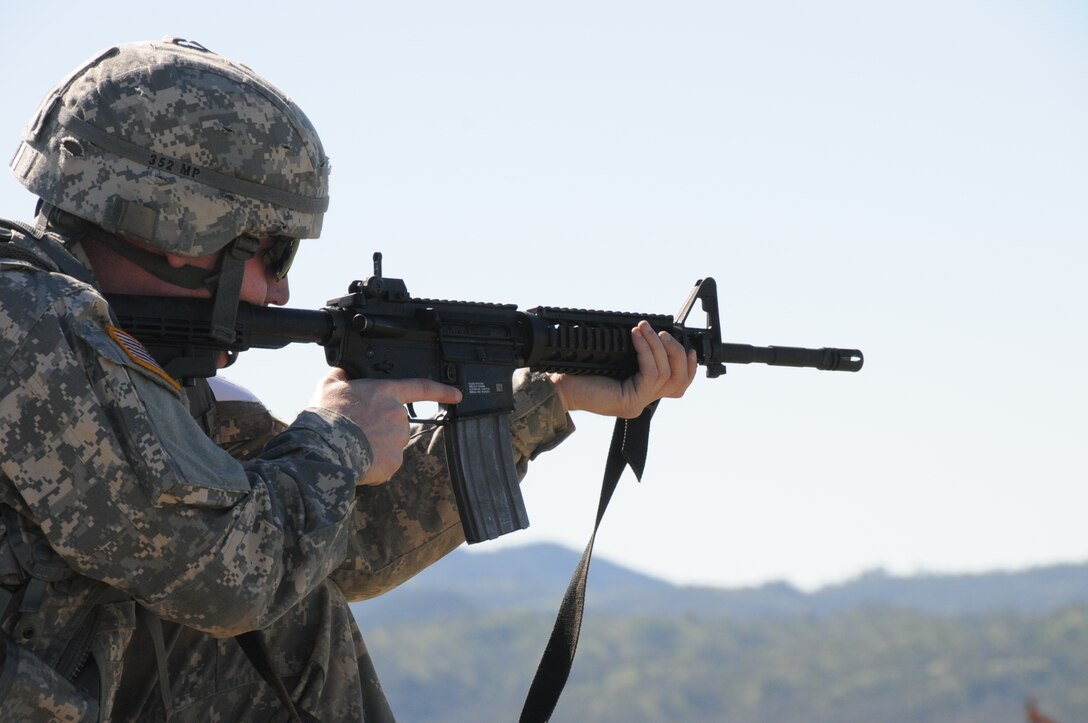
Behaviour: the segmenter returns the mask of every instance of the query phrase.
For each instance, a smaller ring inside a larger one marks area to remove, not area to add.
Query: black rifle
[[[108,298],[121,327],[140,340],[170,375],[180,379],[215,376],[220,352],[236,353],[252,348],[280,348],[296,341],[322,344],[329,364],[343,369],[353,378],[384,379],[427,378],[460,388],[464,401],[444,407],[434,423],[447,425],[446,449],[454,490],[467,541],[477,543],[529,526],[509,444],[509,415],[513,408],[512,374],[518,369],[627,378],[638,370],[629,330],[644,319],[656,330],[670,332],[686,349],[693,349],[711,379],[725,373],[725,363],[753,363],[857,372],[864,362],[860,350],[762,347],[722,342],[716,286],[710,277],[697,282],[677,316],[540,307],[521,312],[513,305],[411,298],[403,280],[382,277],[380,254],[375,254],[374,276],[350,283],[348,295],[332,300],[321,310],[269,308],[240,303],[233,342],[225,342],[211,337],[211,300],[114,295]],[[687,327],[685,322],[698,301],[707,318],[706,328]]]

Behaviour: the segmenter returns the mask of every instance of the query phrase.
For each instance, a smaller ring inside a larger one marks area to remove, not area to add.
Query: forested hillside
[[[895,578],[872,573],[849,584],[806,594],[780,584],[744,591],[691,591],[595,561],[586,622],[571,678],[553,721],[748,721],[823,723],[873,722],[970,723],[1023,722],[1025,699],[1038,698],[1042,710],[1061,723],[1088,721],[1088,598],[1078,599],[1087,574],[1078,566],[983,576]],[[565,577],[568,552],[545,548],[455,559],[447,570],[436,569],[385,598],[356,606],[356,612],[399,721],[515,721],[552,624]],[[649,602],[650,612],[608,601],[621,590],[637,589]],[[538,578],[561,582],[544,611],[544,586],[534,592]],[[503,554],[538,555],[539,568],[525,568],[524,559],[501,560]],[[671,614],[665,601],[670,591],[681,601]],[[762,615],[754,611],[762,594],[770,606]],[[741,599],[741,615],[729,611],[729,601]],[[527,594],[522,600],[514,592],[519,577]],[[504,607],[489,604],[505,589]],[[708,601],[717,595],[721,605],[717,611]],[[695,593],[700,605],[682,602]],[[992,601],[978,598],[989,589]]]

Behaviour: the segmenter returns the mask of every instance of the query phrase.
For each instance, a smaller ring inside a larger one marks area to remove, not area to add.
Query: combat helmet
[[[24,135],[10,166],[19,180],[47,206],[92,223],[112,235],[139,240],[164,251],[194,258],[228,248],[216,280],[217,326],[225,336],[235,320],[217,309],[237,306],[237,292],[225,293],[223,286],[240,285],[243,260],[256,251],[255,239],[270,236],[295,241],[318,236],[328,203],[329,162],[312,123],[288,97],[250,69],[214,53],[198,43],[171,37],[159,42],[136,43],[109,48],[78,68],[46,97]],[[138,251],[128,256],[169,281],[190,286],[147,251],[141,258]]]

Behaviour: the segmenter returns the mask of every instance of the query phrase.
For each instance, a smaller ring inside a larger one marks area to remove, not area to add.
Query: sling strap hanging
[[[607,459],[595,524],[588,543],[565,592],[554,627],[531,685],[520,718],[520,723],[533,723],[549,721],[569,676],[576,650],[582,621],[587,580],[595,538],[605,512],[625,468],[630,466],[639,482],[645,469],[650,422],[657,405],[654,401],[634,420],[617,419]]]

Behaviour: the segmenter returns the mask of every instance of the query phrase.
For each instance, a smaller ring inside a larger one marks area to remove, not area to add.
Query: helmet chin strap
[[[239,236],[224,248],[221,254],[218,272],[218,280],[215,287],[211,324],[211,336],[219,341],[233,342],[235,337],[235,326],[246,262],[260,250],[260,243],[257,239],[247,236]]]
[[[132,244],[97,226],[43,202],[38,211],[38,222],[40,226],[60,231],[62,236],[78,241],[87,238],[93,239],[136,264],[157,278],[173,285],[189,289],[205,288],[213,292],[214,296],[210,330],[210,337],[223,342],[234,342],[235,326],[246,262],[260,251],[260,242],[255,238],[243,235],[236,238],[223,248],[217,268],[210,270],[187,264],[180,267],[173,267],[164,256]]]

